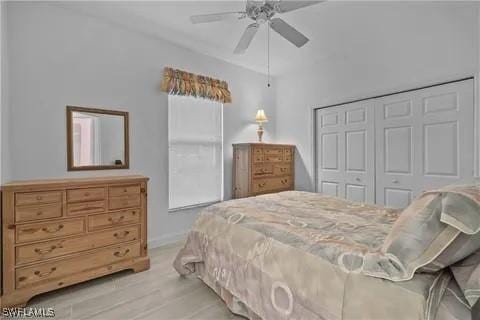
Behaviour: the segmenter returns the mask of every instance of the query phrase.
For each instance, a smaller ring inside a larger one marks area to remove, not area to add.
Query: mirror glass
[[[69,109],[69,154],[69,170],[109,169],[128,168],[128,132],[126,129],[128,125],[128,113],[101,110],[83,109],[76,107]]]

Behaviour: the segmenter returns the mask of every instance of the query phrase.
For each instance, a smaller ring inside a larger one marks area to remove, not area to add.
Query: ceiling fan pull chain
[[[270,87],[270,21],[268,21],[267,24],[267,87]]]

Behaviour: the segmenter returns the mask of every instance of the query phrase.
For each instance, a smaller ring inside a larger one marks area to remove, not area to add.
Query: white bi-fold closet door
[[[318,181],[317,190],[326,194],[342,197],[355,201],[375,203],[375,170],[374,107],[372,101],[364,101],[328,108],[316,110],[317,146],[317,159],[318,171],[321,177]]]
[[[440,187],[474,175],[474,81],[470,79],[431,87],[316,110],[316,136],[317,146],[316,155],[317,191],[346,198],[351,200],[382,204],[391,207],[405,207],[424,190]]]

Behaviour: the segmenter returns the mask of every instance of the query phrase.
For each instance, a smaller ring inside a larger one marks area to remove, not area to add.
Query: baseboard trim
[[[148,247],[151,249],[167,245],[176,242],[186,239],[188,232],[189,231],[185,231],[185,232],[173,234],[167,234],[153,239],[149,239],[148,242]]]

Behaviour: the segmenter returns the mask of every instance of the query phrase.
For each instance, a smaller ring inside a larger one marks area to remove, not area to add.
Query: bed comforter
[[[450,272],[444,270],[433,273],[416,273],[411,280],[396,282],[366,275],[364,271],[366,253],[378,251],[401,212],[398,210],[351,202],[343,199],[312,193],[292,191],[224,202],[206,208],[198,217],[183,248],[174,261],[174,266],[181,275],[194,273],[220,295],[232,312],[254,319],[323,319],[327,320],[344,319],[390,319],[401,320],[468,319],[470,311]]]

